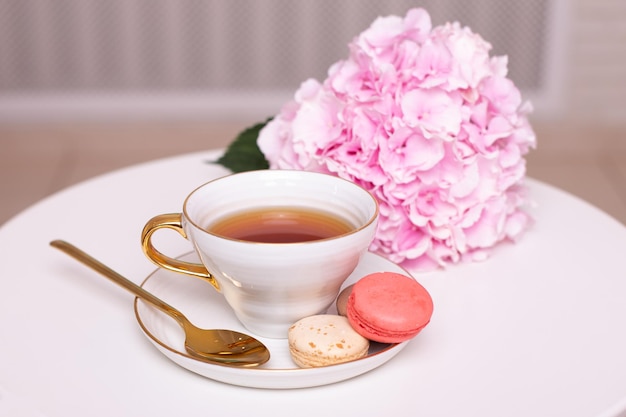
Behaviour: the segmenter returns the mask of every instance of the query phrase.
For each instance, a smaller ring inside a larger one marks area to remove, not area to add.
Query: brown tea
[[[265,243],[288,243],[305,242],[329,238],[345,234],[354,228],[349,222],[335,215],[322,211],[289,207],[268,207],[252,209],[235,213],[218,220],[206,228],[209,232],[233,239]]]

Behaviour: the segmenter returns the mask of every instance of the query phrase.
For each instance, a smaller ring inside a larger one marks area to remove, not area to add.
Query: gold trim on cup
[[[171,271],[186,274],[203,279],[209,282],[216,290],[220,291],[220,286],[213,276],[206,268],[203,264],[187,262],[167,256],[156,249],[152,243],[151,239],[154,232],[160,229],[171,229],[179,233],[184,238],[188,238],[182,226],[182,213],[169,213],[155,216],[147,222],[143,229],[141,237],[143,251],[148,258],[157,265]]]

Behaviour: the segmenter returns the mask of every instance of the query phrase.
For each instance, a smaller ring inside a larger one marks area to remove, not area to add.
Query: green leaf
[[[215,163],[219,164],[229,169],[234,172],[241,172],[269,168],[269,164],[264,155],[260,150],[257,144],[257,140],[260,130],[273,118],[269,118],[264,122],[259,123],[241,132],[233,142],[228,147],[225,152]]]

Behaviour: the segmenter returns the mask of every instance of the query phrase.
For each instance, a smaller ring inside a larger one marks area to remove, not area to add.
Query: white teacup
[[[374,237],[378,218],[378,204],[370,193],[353,183],[330,175],[303,171],[263,170],[234,174],[211,181],[194,190],[185,200],[182,213],[157,215],[148,222],[142,231],[142,246],[147,257],[161,267],[205,279],[222,293],[238,318],[247,329],[258,335],[273,338],[286,338],[289,327],[299,319],[326,311],[336,297],[342,284],[355,268]],[[172,228],[192,242],[203,264],[184,262],[162,254],[154,247],[151,239],[154,232],[161,228]]]

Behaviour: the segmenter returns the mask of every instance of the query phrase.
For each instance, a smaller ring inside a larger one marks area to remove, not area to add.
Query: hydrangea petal
[[[370,191],[379,200],[379,227],[370,249],[413,271],[428,270],[463,261],[481,261],[488,258],[491,248],[505,239],[517,241],[532,224],[532,219],[525,209],[529,201],[523,181],[525,173],[525,154],[536,146],[536,138],[527,118],[533,106],[522,101],[520,92],[507,76],[507,57],[489,57],[491,45],[469,29],[456,22],[433,27],[428,13],[422,9],[411,9],[404,17],[390,16],[378,18],[349,45],[349,57],[332,65],[325,81],[306,80],[280,112],[259,134],[258,145],[273,169],[302,169],[328,173],[350,180]]]

